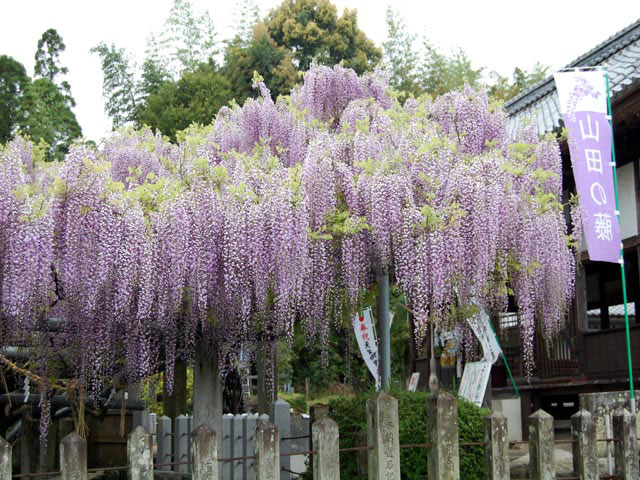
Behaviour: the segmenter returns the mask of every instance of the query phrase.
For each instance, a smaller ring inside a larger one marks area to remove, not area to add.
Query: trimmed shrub
[[[333,399],[329,402],[330,416],[339,424],[340,434],[340,448],[345,448],[366,445],[366,403],[370,395]],[[413,444],[423,444],[428,442],[426,402],[430,394],[423,392],[396,391],[391,393],[398,401],[400,445]],[[459,439],[460,443],[483,441],[483,418],[490,412],[458,398]],[[427,480],[427,453],[425,448],[405,448],[400,450],[402,479],[411,480]],[[484,480],[484,471],[483,447],[479,446],[460,446],[460,466],[461,480]],[[358,467],[358,452],[344,452],[340,456],[341,479],[346,480],[366,478],[366,460],[364,471]]]

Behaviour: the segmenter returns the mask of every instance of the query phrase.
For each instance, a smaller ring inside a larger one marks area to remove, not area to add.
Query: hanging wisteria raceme
[[[533,335],[540,330],[548,338],[561,327],[574,288],[575,262],[561,208],[561,156],[556,141],[525,130],[515,142],[508,141],[505,112],[490,107],[486,95],[467,89],[434,99],[420,98],[397,103],[381,71],[360,76],[345,68],[313,66],[289,98],[272,99],[264,84],[256,80],[257,99],[222,109],[210,127],[192,127],[179,134],[177,146],[148,131],[119,131],[98,150],[76,145],[62,164],[46,164],[31,143],[20,138],[3,148],[0,158],[0,285],[3,343],[38,348],[43,359],[55,352],[42,347],[42,327],[51,316],[59,318],[63,329],[48,342],[68,359],[66,369],[49,373],[74,376],[87,391],[96,391],[120,371],[132,382],[164,368],[170,387],[175,358],[192,359],[196,344],[216,345],[223,372],[259,341],[292,336],[294,322],[304,323],[310,341],[327,342],[330,322],[342,323],[360,308],[377,270],[389,272],[415,313],[416,335],[423,336],[431,322],[450,329],[475,305],[505,312],[510,293],[521,314],[525,364],[533,368]]]

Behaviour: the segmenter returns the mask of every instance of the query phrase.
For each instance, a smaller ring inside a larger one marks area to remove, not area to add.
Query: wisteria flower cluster
[[[310,338],[327,341],[330,321],[342,322],[360,308],[364,293],[374,282],[376,269],[388,272],[411,303],[418,335],[425,334],[429,322],[448,327],[459,322],[462,308],[478,302],[496,312],[505,310],[511,293],[522,315],[522,336],[528,364],[533,362],[533,339],[538,321],[546,336],[560,329],[574,288],[575,264],[561,207],[561,158],[556,141],[524,130],[516,142],[508,141],[505,112],[490,108],[486,96],[467,88],[435,99],[409,99],[402,106],[389,91],[383,72],[361,76],[341,67],[313,66],[292,96],[274,101],[263,83],[257,86],[262,95],[239,106],[223,108],[211,126],[189,128],[174,145],[147,130],[118,132],[99,149],[75,146],[62,165],[47,164],[37,155],[37,147],[19,137],[0,153],[0,265],[1,331],[3,345],[49,345],[49,356],[63,352],[72,375],[94,390],[121,370],[134,382],[164,367],[170,380],[175,358],[191,359],[196,343],[216,344],[222,365],[230,365],[260,339],[292,336],[294,322],[303,322]],[[59,318],[63,331],[50,334],[46,324],[51,317]],[[42,360],[42,369],[51,369],[60,362]]]

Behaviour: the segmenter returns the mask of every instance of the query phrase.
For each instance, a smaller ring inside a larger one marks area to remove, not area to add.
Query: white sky
[[[408,28],[419,36],[425,35],[431,42],[445,50],[460,47],[467,52],[476,67],[482,66],[509,76],[517,65],[528,69],[537,61],[555,68],[560,68],[640,17],[640,0],[627,0],[608,2],[588,0],[480,0],[397,0],[392,4],[404,18]],[[34,56],[39,36],[49,28],[55,28],[63,38],[67,48],[60,62],[69,68],[68,80],[77,103],[75,113],[86,137],[97,141],[111,130],[111,122],[103,112],[102,75],[98,57],[89,53],[89,49],[101,41],[123,47],[140,62],[143,58],[146,36],[152,31],[159,31],[168,15],[173,0],[0,0],[0,53],[11,56],[23,63],[29,74],[33,73]],[[333,0],[341,14],[343,8],[357,8],[359,27],[380,46],[386,35],[385,12],[388,0]],[[197,11],[208,9],[220,34],[219,39],[230,37],[238,0],[191,0]],[[256,0],[264,13],[279,4],[280,0]]]

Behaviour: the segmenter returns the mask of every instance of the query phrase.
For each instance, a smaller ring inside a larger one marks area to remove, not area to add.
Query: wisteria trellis
[[[429,322],[450,325],[459,320],[451,311],[475,299],[496,311],[506,310],[508,293],[512,292],[521,313],[525,361],[531,366],[536,319],[548,335],[560,328],[573,291],[575,266],[561,205],[561,158],[555,139],[540,139],[532,130],[522,131],[518,143],[507,140],[505,112],[489,107],[486,96],[468,89],[432,99],[409,99],[401,106],[389,92],[383,72],[361,76],[341,67],[313,66],[291,96],[274,102],[264,84],[257,83],[260,98],[220,111],[212,127],[190,129],[176,146],[147,130],[118,132],[99,149],[75,146],[62,164],[43,163],[36,146],[18,137],[0,153],[0,280],[2,345],[39,346],[34,368],[48,374],[55,368],[54,353],[66,351],[72,374],[93,391],[123,367],[134,382],[164,366],[171,376],[175,356],[190,357],[197,338],[217,340],[222,363],[234,362],[242,348],[250,348],[260,332],[291,336],[294,321],[304,322],[309,336],[327,340],[330,320],[344,318],[356,310],[378,267],[390,272],[415,312],[417,335],[423,335]],[[47,331],[46,319],[61,317],[64,331],[54,336]]]

